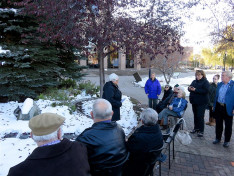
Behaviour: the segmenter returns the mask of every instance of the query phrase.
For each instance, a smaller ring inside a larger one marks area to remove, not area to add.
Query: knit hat
[[[51,134],[51,133],[56,131],[63,123],[65,120],[65,118],[59,115],[52,113],[45,113],[38,115],[30,119],[29,123],[29,127],[32,131],[32,135],[33,134],[37,136],[41,136]]]
[[[173,87],[179,87],[179,85],[177,84]]]

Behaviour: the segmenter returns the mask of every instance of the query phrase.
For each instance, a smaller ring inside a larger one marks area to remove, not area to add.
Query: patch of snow
[[[12,12],[17,13],[18,10],[13,8],[0,8],[0,11],[6,12],[10,11],[14,11]]]
[[[14,138],[8,138],[6,139],[0,139],[0,176],[6,176],[9,171],[10,167],[14,166],[18,164],[27,158],[37,146],[35,142],[30,138],[21,140],[22,139]]]
[[[6,52],[10,52],[10,50],[4,50],[3,51],[2,46],[0,46],[0,54],[3,53],[5,54]]]
[[[28,114],[31,109],[33,106],[33,99],[29,98],[28,98],[24,101],[22,109],[20,110],[22,110],[22,114]]]

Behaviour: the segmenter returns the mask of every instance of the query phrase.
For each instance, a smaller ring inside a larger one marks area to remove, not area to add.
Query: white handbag
[[[179,142],[184,145],[188,145],[192,142],[192,138],[190,136],[188,131],[183,130],[179,130],[177,133],[176,137],[175,135],[175,140]]]

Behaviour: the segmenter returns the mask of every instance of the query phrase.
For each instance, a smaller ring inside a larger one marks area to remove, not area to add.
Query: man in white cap
[[[90,172],[90,168],[88,163],[87,150],[85,146],[81,143],[77,142],[72,142],[65,138],[63,140],[62,128],[65,118],[59,115],[52,113],[44,113],[30,119],[29,123],[29,127],[32,131],[31,133],[32,139],[36,142],[38,146],[26,160],[15,166],[10,169],[8,176],[22,176],[20,175],[29,176],[53,176],[66,175],[73,176],[77,175],[82,176],[88,176]]]

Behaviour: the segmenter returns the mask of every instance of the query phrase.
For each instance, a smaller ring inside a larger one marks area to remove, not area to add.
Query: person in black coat
[[[146,108],[141,114],[141,118],[140,116],[143,125],[137,129],[136,130],[130,137],[127,142],[127,147],[130,153],[129,160],[126,162],[123,173],[124,176],[144,176],[147,168],[148,168],[148,160],[147,156],[151,150],[156,150],[160,149],[163,145],[163,139],[161,131],[158,124],[157,125],[158,116],[155,110],[154,110],[150,108]],[[155,157],[150,159],[156,159],[157,156],[152,156]]]
[[[168,92],[165,98],[164,99],[164,95],[162,101],[159,102],[156,107],[156,110],[158,114],[171,103],[174,98],[177,97],[177,94],[180,89],[179,85],[177,83],[174,87],[174,88],[173,92],[172,89],[169,93],[169,91],[166,92]],[[165,92],[165,90],[163,91]],[[163,94],[165,95],[165,93]]]
[[[209,93],[208,105],[209,111],[209,122],[206,123],[206,125],[215,126],[215,121],[213,109],[213,106],[215,98],[217,86],[220,76],[221,75],[216,75],[213,77],[213,81],[211,84],[210,82]]]
[[[120,107],[122,106],[121,97],[122,99],[122,94],[118,87],[118,82],[119,78],[115,73],[111,73],[113,74],[109,75],[109,79],[110,81],[105,84],[103,88],[103,93],[102,98],[103,98],[107,100],[111,103],[112,107],[112,109],[114,113],[112,117],[112,121],[116,121],[120,120]]]
[[[9,171],[8,176],[62,176],[66,175],[73,176],[90,176],[90,169],[88,161],[87,149],[85,145],[79,142],[72,142],[67,139],[66,138],[62,139],[62,133],[61,126],[64,122],[65,118],[56,114],[50,113],[44,113],[34,117],[29,121],[29,126],[32,131],[31,135],[33,140],[37,143],[38,147],[27,157],[25,161],[13,167]]]
[[[172,95],[173,93],[172,87],[169,85],[165,85],[164,92],[164,94],[161,101],[163,101],[168,97]]]
[[[196,80],[194,80],[188,88],[188,90],[190,93],[189,99],[191,104],[192,104],[192,108],[194,115],[194,129],[190,132],[193,133],[198,133],[198,137],[203,137],[204,129],[204,116],[206,107],[208,103],[209,84],[209,83],[206,78],[206,76],[203,70],[197,70],[195,74]]]
[[[125,135],[123,129],[115,122],[111,121],[111,117],[113,113],[111,105],[107,100],[103,99],[99,99],[94,102],[92,111],[91,116],[94,121],[92,127],[87,129],[78,136],[76,140],[83,143],[87,146],[88,152],[88,157],[92,176],[121,176],[122,172],[122,167],[125,162],[128,158],[128,152],[126,146],[125,139]]]

